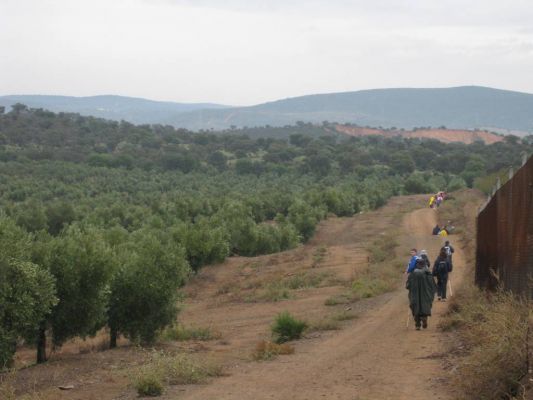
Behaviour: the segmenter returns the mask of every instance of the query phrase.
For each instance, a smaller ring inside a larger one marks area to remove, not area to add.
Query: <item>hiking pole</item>
[[[409,328],[410,316],[410,310],[408,307],[406,326],[407,330]]]
[[[448,283],[449,287],[450,297],[453,296],[453,292],[452,288],[451,279],[448,279]]]

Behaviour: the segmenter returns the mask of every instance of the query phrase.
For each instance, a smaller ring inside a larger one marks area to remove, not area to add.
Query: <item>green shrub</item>
[[[275,336],[275,340],[278,344],[297,339],[299,339],[307,326],[306,322],[294,318],[291,314],[286,311],[278,314],[273,325],[271,329],[273,336]]]

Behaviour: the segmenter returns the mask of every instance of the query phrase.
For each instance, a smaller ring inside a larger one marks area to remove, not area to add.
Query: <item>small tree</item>
[[[11,259],[0,257],[0,315],[0,366],[10,366],[16,347],[17,340],[22,337],[30,342],[34,340],[41,321],[45,318],[57,301],[53,277],[45,270],[30,262]]]
[[[114,267],[114,257],[99,231],[91,228],[83,230],[76,226],[72,226],[56,238],[35,247],[41,250],[35,254],[36,259],[40,260],[55,278],[59,303],[53,308],[49,317],[40,325],[38,336],[37,363],[46,361],[45,349],[46,345],[46,331],[49,326],[52,330],[52,337],[54,345],[59,346],[72,337],[93,335],[106,323],[106,311],[108,299],[108,286]]]
[[[211,226],[209,220],[205,218],[200,218],[197,222],[186,227],[182,238],[188,260],[191,267],[196,272],[201,266],[218,262],[222,262],[229,254],[229,241],[227,232],[224,228]]]
[[[50,311],[51,307],[57,303],[53,278],[49,273],[38,266],[28,261],[30,253],[31,238],[20,228],[16,226],[14,222],[0,215],[0,368],[10,364],[16,348],[16,342],[20,337],[32,341],[40,323]]]
[[[115,347],[119,333],[133,340],[139,340],[144,343],[150,343],[154,341],[157,331],[174,322],[178,312],[177,304],[178,296],[178,288],[183,285],[189,273],[189,268],[184,256],[183,249],[170,240],[161,238],[150,232],[140,232],[133,236],[132,242],[120,247],[118,257],[120,265],[111,282],[111,293],[109,302],[108,317],[111,338],[110,342],[111,347]]]

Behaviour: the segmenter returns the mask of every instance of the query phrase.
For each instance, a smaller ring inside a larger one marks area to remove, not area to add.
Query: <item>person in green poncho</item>
[[[427,317],[431,316],[431,311],[436,289],[435,283],[432,274],[427,266],[426,262],[422,259],[418,259],[414,270],[409,275],[406,283],[406,287],[409,291],[409,303],[411,311],[415,321],[415,326],[418,331],[422,325],[425,330],[428,325]]]

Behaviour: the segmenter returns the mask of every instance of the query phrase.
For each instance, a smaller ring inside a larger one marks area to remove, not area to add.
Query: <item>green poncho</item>
[[[409,299],[410,307],[414,316],[420,315],[421,316],[430,316],[436,288],[435,285],[434,280],[428,268],[417,268],[410,273],[407,280],[406,287],[409,291]]]

